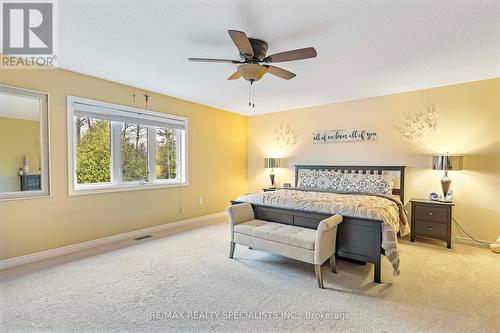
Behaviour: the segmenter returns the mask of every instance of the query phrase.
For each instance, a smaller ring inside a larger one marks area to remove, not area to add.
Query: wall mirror
[[[0,85],[0,200],[42,196],[49,195],[48,131],[48,94]]]

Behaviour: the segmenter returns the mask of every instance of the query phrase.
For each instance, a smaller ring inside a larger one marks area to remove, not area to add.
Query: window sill
[[[184,187],[188,186],[188,182],[180,183],[168,183],[150,183],[142,184],[136,183],[130,184],[108,185],[94,185],[80,186],[77,188],[71,188],[69,191],[69,196],[86,195],[119,192],[131,191],[144,190],[166,188],[180,187]]]
[[[50,196],[49,192],[43,191],[20,191],[16,192],[7,192],[0,194],[0,202],[4,201],[21,200],[33,199],[44,198],[49,198]]]

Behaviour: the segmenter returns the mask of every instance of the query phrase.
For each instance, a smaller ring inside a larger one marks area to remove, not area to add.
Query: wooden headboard
[[[300,169],[319,170],[331,170],[340,172],[345,173],[368,174],[392,174],[396,173],[396,177],[398,178],[399,182],[399,188],[393,188],[393,195],[399,195],[403,204],[405,203],[404,199],[405,173],[405,166],[356,166],[334,165],[295,165],[295,186],[297,186],[298,180],[298,173]],[[396,186],[398,185],[396,182]]]

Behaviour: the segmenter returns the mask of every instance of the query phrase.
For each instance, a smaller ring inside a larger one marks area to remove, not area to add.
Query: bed
[[[232,204],[251,202],[256,218],[264,220],[316,229],[320,221],[336,213],[341,213],[345,218],[338,228],[336,256],[340,258],[363,263],[372,263],[374,267],[374,282],[381,283],[381,257],[385,254],[393,266],[395,275],[399,274],[399,252],[397,242],[397,233],[405,234],[409,228],[405,227],[403,231],[388,222],[387,216],[380,214],[349,214],[350,210],[344,210],[339,203],[345,200],[353,207],[365,205],[365,200],[373,201],[377,205],[395,206],[390,201],[399,202],[398,207],[401,225],[407,222],[404,207],[405,166],[372,166],[296,165],[295,170],[295,186],[299,185],[299,176],[307,171],[334,172],[348,174],[393,175],[396,180],[391,195],[397,197],[397,201],[389,196],[369,195],[362,193],[328,193],[328,191],[314,190],[307,190],[302,194],[296,189],[291,189],[273,192],[258,193],[244,195],[235,200]],[[303,202],[311,202],[315,205],[295,205]],[[332,204],[329,200],[337,200],[336,204]],[[388,242],[387,237],[391,238],[392,243]],[[287,204],[291,202],[295,204]]]

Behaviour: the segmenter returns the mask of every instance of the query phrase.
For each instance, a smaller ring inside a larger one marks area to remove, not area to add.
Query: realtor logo
[[[27,3],[3,2],[3,54],[17,55],[34,54],[42,55],[53,53],[53,3]]]
[[[1,36],[2,51],[0,57],[0,68],[13,69],[47,69],[57,66],[57,40],[56,36],[57,28],[57,2],[54,0],[0,0]]]

